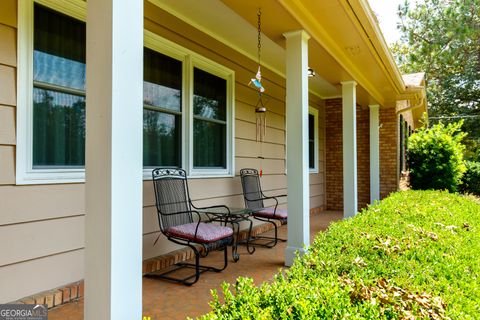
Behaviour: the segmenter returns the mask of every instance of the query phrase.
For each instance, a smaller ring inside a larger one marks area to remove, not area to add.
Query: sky
[[[399,5],[405,1],[403,0],[368,0],[370,5],[372,9],[376,14],[379,21],[380,27],[387,43],[390,44],[400,39],[400,34],[396,27],[399,20],[397,16],[397,9]]]

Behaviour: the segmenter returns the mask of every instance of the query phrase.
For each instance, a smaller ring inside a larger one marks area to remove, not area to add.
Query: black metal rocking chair
[[[288,240],[278,238],[278,230],[276,221],[279,221],[283,224],[287,223],[287,210],[278,208],[278,198],[282,197],[286,197],[286,195],[267,196],[262,192],[258,171],[255,169],[245,168],[240,170],[241,182],[242,182],[243,194],[246,208],[252,210],[252,215],[255,219],[266,222],[272,223],[274,227],[275,237],[261,236],[257,236],[253,238],[251,243],[255,246],[263,246],[269,248],[274,247],[278,241],[284,242]],[[273,207],[265,207],[264,200],[273,200],[276,205]],[[254,240],[268,240],[265,244]]]
[[[192,249],[195,255],[195,264],[182,262],[177,263],[173,269],[159,274],[155,273],[146,274],[147,276],[161,278],[181,283],[187,285],[191,285],[198,281],[200,274],[207,271],[219,272],[225,269],[228,263],[227,258],[227,245],[231,244],[233,240],[233,230],[228,227],[202,221],[202,217],[196,209],[208,209],[206,208],[197,208],[192,203],[189,194],[186,172],[184,170],[175,168],[157,168],[152,171],[153,180],[159,224],[161,232],[171,241],[177,244],[188,246]],[[224,250],[224,263],[223,267],[217,268],[210,266],[200,265],[200,258],[207,256],[211,250]],[[191,268],[195,269],[195,273],[183,278],[173,277],[171,274],[184,268]],[[223,207],[228,210],[226,206],[216,206],[208,208],[216,208]],[[194,216],[199,220],[195,221]]]

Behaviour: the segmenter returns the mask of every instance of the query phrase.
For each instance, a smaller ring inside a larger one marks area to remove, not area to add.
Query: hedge
[[[409,170],[410,185],[412,189],[423,190],[448,190],[452,192],[458,191],[462,176],[466,169],[463,160],[463,154],[465,147],[461,142],[466,134],[461,131],[462,121],[445,125],[442,123],[437,124],[430,128],[421,128],[409,137],[407,145],[407,162]]]
[[[327,232],[319,233],[306,255],[296,260],[291,268],[277,274],[272,282],[256,286],[250,278],[239,278],[235,285],[223,284],[223,295],[213,292],[212,311],[198,319],[409,319],[479,319],[480,312],[480,205],[475,199],[440,191],[407,191],[396,193],[365,210],[353,218],[332,224]]]
[[[464,193],[470,193],[475,195],[480,196],[480,162],[465,161],[466,171],[462,178],[462,183],[460,186],[460,191]]]

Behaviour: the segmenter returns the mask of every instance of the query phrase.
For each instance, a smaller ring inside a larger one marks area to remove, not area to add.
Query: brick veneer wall
[[[326,206],[327,210],[343,210],[343,169],[342,126],[342,99],[330,99],[325,101],[326,151]],[[358,209],[365,207],[369,202],[370,196],[370,187],[369,140],[369,109],[362,109],[359,105],[357,108],[357,170],[358,200]]]
[[[359,210],[366,207],[370,202],[370,146],[369,109],[368,107],[364,108],[358,106],[357,109],[357,172],[358,198],[358,208]]]
[[[394,108],[385,109],[381,108],[379,113],[380,123],[382,126],[380,129],[380,196],[382,199],[398,189],[397,172],[398,150],[398,125],[396,113]]]
[[[343,210],[343,177],[342,130],[342,99],[329,99],[325,101],[325,107],[326,147],[326,154],[325,158],[326,164],[325,170],[326,190],[326,210]]]

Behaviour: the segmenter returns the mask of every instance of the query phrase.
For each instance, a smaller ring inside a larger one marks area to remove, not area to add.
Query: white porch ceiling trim
[[[250,24],[223,3],[217,0],[212,0],[192,1],[186,0],[182,1],[174,0],[148,0],[149,2],[175,16],[190,25],[228,46],[252,60],[257,62],[257,31],[255,27]],[[262,59],[261,64],[275,73],[285,78],[285,49],[277,44],[269,38],[262,34]],[[212,12],[215,12],[215,19],[212,19]],[[234,25],[236,27],[225,27]],[[256,15],[256,12],[251,13]]]
[[[149,2],[213,38],[245,56],[253,61],[257,61],[257,29],[231,9],[219,0],[204,0],[200,1],[196,0],[148,0]],[[262,66],[270,70],[283,78],[286,78],[285,66],[286,50],[268,37],[262,34],[262,58],[261,62]],[[332,92],[338,91],[334,85],[317,75],[316,77],[308,80],[312,82],[309,88],[309,92],[323,100],[330,98]],[[327,95],[320,93],[319,88],[323,88],[328,91]],[[212,12],[214,12],[215,19],[212,19]],[[256,16],[256,11],[251,13]],[[235,26],[234,28],[225,26]],[[334,95],[337,97],[342,95]]]
[[[322,26],[313,13],[309,11],[301,1],[297,0],[279,0],[279,3],[293,16],[299,21],[303,21],[305,22],[303,26],[308,33],[333,57],[334,57],[341,66],[351,74],[353,79],[369,92],[372,97],[382,105],[385,105],[385,100],[379,90],[372,84],[346,55],[343,49],[339,47],[335,40],[332,37]]]

